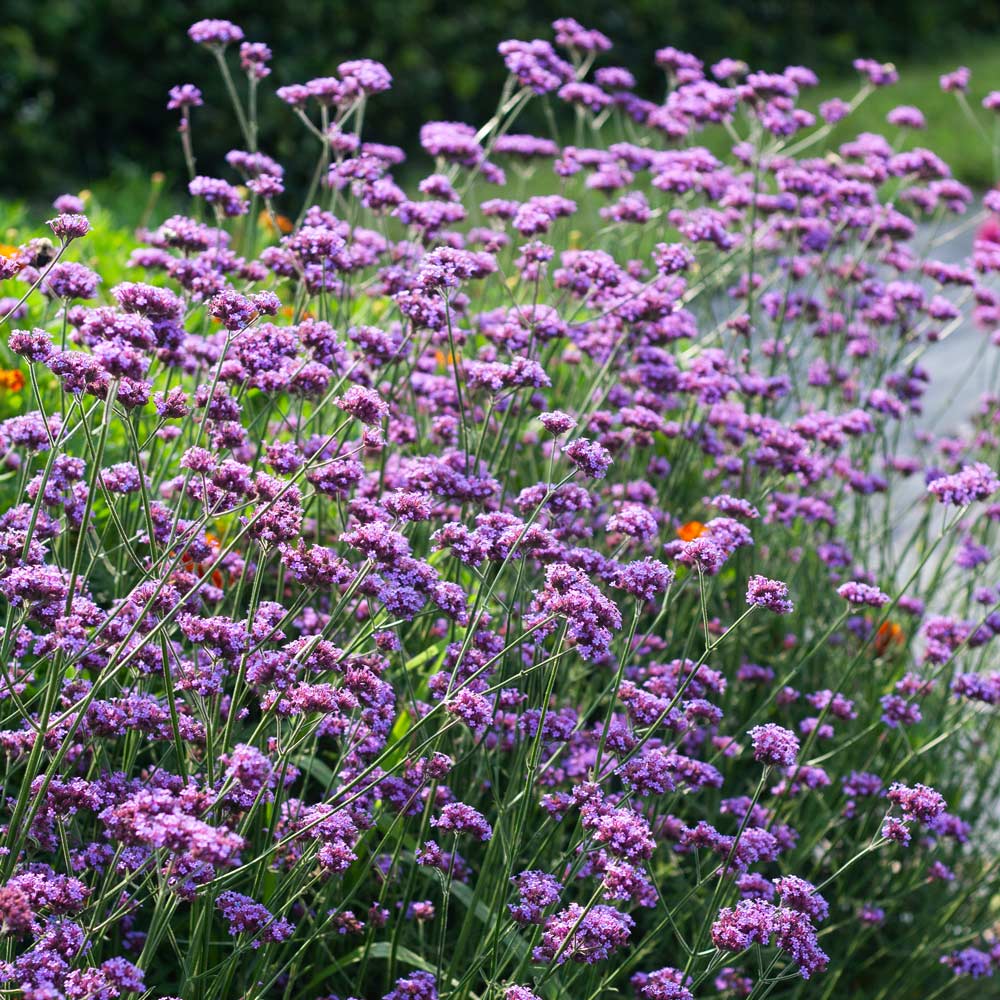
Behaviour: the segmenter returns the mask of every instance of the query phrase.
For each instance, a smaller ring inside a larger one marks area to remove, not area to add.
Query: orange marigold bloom
[[[689,542],[699,537],[704,533],[706,529],[704,524],[696,520],[692,520],[684,524],[678,529],[677,534],[682,541]]]
[[[25,379],[23,373],[18,369],[0,369],[0,389],[10,392],[19,392],[25,387]]]
[[[263,227],[270,232],[279,232],[283,234],[289,234],[294,228],[294,223],[286,216],[278,214],[272,217],[266,210],[260,213],[258,220]]]

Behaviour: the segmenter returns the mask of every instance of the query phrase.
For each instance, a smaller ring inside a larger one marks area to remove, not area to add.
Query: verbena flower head
[[[967,90],[971,79],[971,72],[967,67],[961,66],[949,73],[941,75],[939,79],[940,86],[943,91],[960,92]]]
[[[548,918],[545,925],[541,944],[532,952],[536,962],[561,964],[568,961],[586,964],[594,964],[608,959],[614,952],[628,943],[635,922],[630,916],[611,906],[598,904],[587,910],[574,902],[566,909]]]
[[[233,43],[242,41],[244,37],[242,29],[228,20],[220,19],[203,19],[192,24],[188,30],[189,37],[198,44],[221,48]]]
[[[771,766],[791,766],[795,764],[799,748],[799,741],[792,731],[772,723],[768,723],[753,727],[748,733],[752,739],[754,759]]]
[[[611,455],[604,447],[597,443],[583,438],[578,438],[565,447],[563,451],[571,463],[583,472],[586,476],[596,479],[602,479],[607,473],[612,461]]]
[[[778,614],[790,614],[794,609],[793,604],[789,598],[787,585],[780,581],[772,580],[759,575],[753,575],[748,582],[746,599],[748,604],[759,606]]]
[[[489,840],[492,836],[492,828],[483,815],[471,806],[456,802],[447,804],[442,810],[440,816],[431,818],[431,825],[442,831],[456,833],[467,833],[483,841]]]
[[[59,196],[53,201],[53,208],[60,214],[83,214],[85,210],[85,203],[82,197],[66,193]]]
[[[900,783],[894,783],[889,789],[887,794],[890,801],[899,806],[905,817],[915,819],[926,824],[940,815],[945,811],[946,805],[944,798],[933,789],[922,784],[918,784],[911,788]]]
[[[77,213],[63,213],[48,221],[48,224],[55,235],[65,242],[71,241],[85,236],[90,231],[90,223],[85,215]]]
[[[974,947],[967,947],[942,957],[940,961],[951,969],[955,976],[965,976],[974,979],[994,976],[994,963],[991,954]]]
[[[975,501],[987,499],[1000,489],[1000,480],[986,463],[979,462],[971,465],[964,466],[960,472],[935,478],[928,484],[927,490],[942,503],[957,506],[965,506]]]
[[[204,102],[201,90],[193,84],[182,84],[169,88],[167,110],[181,110],[185,112],[190,108],[202,106]]]
[[[850,581],[841,585],[837,589],[838,595],[851,604],[868,606],[879,608],[890,602],[890,597],[875,586],[857,581]]]

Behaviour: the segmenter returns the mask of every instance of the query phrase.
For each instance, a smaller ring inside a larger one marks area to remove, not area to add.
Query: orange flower
[[[281,307],[280,315],[288,319],[292,319],[295,315],[295,307],[289,305]],[[315,318],[315,314],[307,309],[301,315],[301,319],[306,320]]]
[[[21,391],[25,385],[25,377],[19,369],[0,369],[0,389],[10,392],[16,393]]]
[[[680,539],[686,542],[690,542],[704,534],[706,529],[704,524],[696,520],[692,520],[684,524],[678,529],[677,534]]]
[[[7,258],[14,258],[19,252],[19,247],[7,244],[0,243],[0,256]]]
[[[881,656],[886,652],[891,645],[901,646],[905,640],[905,635],[901,626],[894,622],[886,621],[878,629],[874,642],[876,655]]]
[[[221,540],[215,535],[210,532],[206,532],[204,538],[212,551],[211,558],[201,563],[196,563],[187,554],[183,557],[182,562],[185,570],[202,576],[215,560],[218,554]],[[210,581],[216,588],[221,589],[226,585],[226,579],[221,569],[215,568],[211,574]],[[235,575],[230,573],[229,584],[235,583]]]
[[[258,221],[261,226],[272,233],[276,231],[285,234],[291,233],[294,228],[294,224],[288,217],[279,214],[273,216],[265,210],[259,214]]]

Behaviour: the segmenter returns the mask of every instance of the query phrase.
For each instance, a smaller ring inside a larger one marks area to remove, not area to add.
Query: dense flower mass
[[[86,196],[59,195],[53,216],[0,254],[0,743],[5,757],[0,825],[0,987],[36,1000],[156,997],[445,1000],[633,997],[978,996],[975,981],[1000,974],[994,822],[1000,676],[992,667],[1000,620],[996,578],[999,394],[987,396],[954,434],[922,418],[938,342],[966,318],[1000,344],[1000,241],[985,226],[966,261],[934,254],[950,217],[1000,216],[1000,193],[978,200],[916,136],[929,120],[909,104],[890,111],[891,139],[851,129],[853,108],[898,77],[893,66],[862,57],[858,94],[818,103],[811,70],[703,61],[668,44],[651,53],[666,86],[644,95],[604,34],[563,16],[548,37],[499,43],[507,83],[490,122],[413,122],[414,153],[378,142],[379,100],[401,69],[360,57],[276,89],[290,135],[264,149],[255,112],[281,56],[228,20],[200,19],[188,32],[234,104],[236,145],[215,164],[198,143],[208,88],[179,83],[165,98],[179,118],[191,208],[150,218],[134,236],[108,230]],[[973,82],[960,69],[941,81],[963,101]],[[306,151],[312,164],[278,163],[277,150]]]

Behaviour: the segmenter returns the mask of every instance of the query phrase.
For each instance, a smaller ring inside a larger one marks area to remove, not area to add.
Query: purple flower
[[[112,493],[125,494],[137,492],[141,490],[144,480],[148,488],[148,478],[144,477],[133,463],[124,462],[101,470],[100,476],[102,487]]]
[[[850,105],[846,102],[839,98],[835,98],[825,102],[820,105],[820,114],[824,121],[829,124],[834,124],[846,118],[850,113]]]
[[[615,951],[628,943],[634,922],[630,916],[610,906],[598,904],[586,911],[576,902],[546,920],[541,943],[533,952],[534,961],[561,964],[567,961],[592,964],[605,960]]]
[[[575,49],[581,52],[589,52],[593,53],[605,51],[611,48],[611,41],[600,31],[585,28],[572,17],[564,17],[555,20],[552,25],[555,36],[556,43],[562,47]]]
[[[220,19],[203,19],[192,24],[188,30],[189,37],[198,44],[221,48],[231,43],[242,41],[244,37],[242,29],[228,20]]]
[[[774,880],[776,891],[782,905],[806,914],[813,920],[821,923],[829,914],[829,907],[827,901],[820,895],[812,884],[796,876],[785,876]]]
[[[272,764],[268,757],[255,747],[247,744],[237,744],[229,754],[225,754],[220,757],[220,763],[225,769],[225,777],[229,786],[226,795],[227,800],[242,809],[249,809],[260,799],[271,802],[271,791],[275,786],[275,778]]]
[[[492,828],[483,815],[473,808],[463,803],[456,802],[447,804],[443,807],[439,816],[431,819],[431,825],[443,831],[455,833],[467,833],[483,841],[488,841],[492,836]]]
[[[203,106],[203,98],[202,93],[198,87],[192,84],[182,84],[169,88],[167,110],[181,110],[184,114],[190,108]]]
[[[693,982],[690,976],[686,977],[681,970],[670,967],[665,967],[649,973],[637,973],[632,978],[632,982],[636,987],[637,994],[647,1000],[694,1000],[693,995],[685,983],[689,984]]]
[[[534,870],[526,870],[511,878],[511,882],[516,887],[519,897],[518,903],[508,905],[511,915],[519,924],[541,924],[543,917],[543,911],[558,901],[563,888],[562,884],[553,876],[545,872]]]
[[[901,105],[889,111],[887,115],[887,120],[889,124],[899,127],[917,129],[926,129],[926,121],[921,111],[916,107]]]
[[[367,95],[371,95],[384,92],[390,89],[392,82],[392,76],[382,63],[369,59],[358,59],[343,62],[338,65],[337,70],[349,91],[355,91]]]
[[[837,588],[838,595],[852,604],[869,606],[879,608],[890,602],[890,597],[875,586],[856,581],[848,581]]]
[[[137,282],[124,282],[113,287],[110,292],[124,312],[142,315],[153,321],[177,320],[184,312],[184,302],[171,290]]]
[[[947,92],[962,92],[967,91],[971,77],[971,72],[967,67],[961,66],[949,73],[939,76],[939,81],[941,90]]]
[[[909,828],[906,823],[896,817],[890,816],[884,820],[881,830],[881,834],[885,839],[893,841],[907,847],[911,840],[911,834]]]
[[[334,400],[336,405],[365,424],[378,425],[388,413],[388,405],[375,390],[369,389],[362,386],[355,385],[350,387],[344,395]]]
[[[544,588],[535,591],[527,622],[539,626],[538,631],[551,632],[555,627],[554,622],[545,620],[553,616],[563,617],[567,624],[567,636],[575,642],[579,651],[585,658],[596,660],[608,653],[613,633],[621,628],[622,620],[620,610],[594,586],[583,572],[565,563],[555,563],[546,568]]]
[[[482,695],[467,688],[463,688],[450,698],[446,704],[447,711],[461,718],[469,728],[475,731],[482,730],[493,721],[493,710],[492,703]]]
[[[684,565],[699,569],[709,576],[713,576],[719,572],[725,564],[727,557],[725,549],[717,542],[707,535],[704,534],[688,542],[679,541],[667,544],[666,551],[670,554],[676,554],[677,561]]]
[[[224,180],[199,175],[193,178],[188,185],[189,192],[192,196],[203,200],[210,205],[217,205],[224,216],[235,217],[246,214],[249,209],[249,203],[242,197],[237,189]]]
[[[897,782],[890,786],[887,796],[891,802],[899,806],[907,819],[914,819],[926,825],[945,811],[946,803],[943,797],[932,788],[921,784],[909,787]]]
[[[746,598],[748,605],[760,606],[779,614],[789,614],[793,611],[794,607],[788,596],[788,589],[785,583],[767,578],[760,575],[753,575],[748,582]]]
[[[607,530],[625,535],[636,539],[647,540],[654,538],[658,531],[658,523],[653,513],[643,505],[635,503],[625,503],[609,517],[607,524]]]
[[[634,596],[646,601],[651,601],[668,589],[674,580],[674,573],[664,562],[650,558],[645,559],[627,564],[620,569],[612,585]]]
[[[879,926],[885,922],[885,913],[884,909],[866,903],[859,911],[857,916],[860,923],[866,926]]]
[[[547,431],[557,437],[567,433],[576,427],[576,420],[568,414],[558,411],[545,412],[540,415],[540,421]]]
[[[81,197],[66,193],[58,196],[53,202],[53,208],[60,214],[83,214],[86,205]]]
[[[416,971],[405,977],[397,980],[393,989],[382,1000],[437,1000],[438,996],[435,977],[430,973],[423,971]]]
[[[974,947],[968,947],[942,957],[939,961],[951,969],[956,976],[965,976],[975,979],[993,976],[994,965],[990,954]]]
[[[43,291],[53,298],[74,299],[90,299],[95,297],[101,277],[89,268],[79,263],[63,261],[52,266],[46,275],[42,285]]]
[[[48,224],[56,236],[66,243],[84,236],[89,232],[90,226],[89,221],[85,215],[76,213],[63,213],[48,221]]]
[[[860,73],[865,76],[872,85],[878,87],[890,85],[898,82],[898,73],[891,63],[882,64],[872,59],[859,58],[854,60],[854,68]]]
[[[233,289],[226,289],[212,298],[208,305],[209,314],[220,321],[227,330],[238,331],[248,326],[257,315],[257,309],[255,303]]]
[[[927,489],[942,503],[958,506],[965,506],[977,500],[983,500],[1000,490],[1000,481],[989,466],[980,462],[964,466],[959,473],[939,476],[929,482]]]
[[[227,922],[229,934],[234,936],[241,933],[248,933],[256,935],[251,947],[259,948],[262,943],[283,941],[290,937],[294,930],[294,925],[284,918],[276,919],[266,908],[249,897],[231,890],[220,894],[216,901],[216,907]]]
[[[504,1000],[542,1000],[536,994],[526,987],[518,985],[507,986],[504,992]]]
[[[774,943],[795,961],[803,978],[808,980],[814,974],[825,969],[829,960],[827,955],[819,948],[815,930],[806,914],[795,910],[780,908],[762,900],[743,900],[734,908],[722,908],[711,930],[713,944],[722,951],[741,952],[755,943],[765,946],[774,938]]]
[[[751,728],[748,733],[752,741],[754,759],[769,766],[781,766],[790,767],[795,764],[799,748],[799,740],[792,731],[772,723],[768,723]]]
[[[267,64],[272,58],[271,49],[263,43],[242,42],[239,50],[240,66],[248,75],[259,80],[269,76],[271,71]]]
[[[883,710],[881,721],[890,728],[894,729],[902,725],[914,725],[922,721],[922,714],[918,705],[898,695],[892,694],[886,694],[879,700]]]
[[[695,262],[695,258],[692,252],[683,244],[670,244],[660,243],[655,247],[653,256],[657,269],[661,274],[670,275],[687,271]]]
[[[558,56],[550,43],[537,39],[529,42],[510,40],[499,43],[498,50],[503,57],[506,67],[518,80],[521,85],[531,88],[537,95],[551,92],[574,78],[573,68]]]

